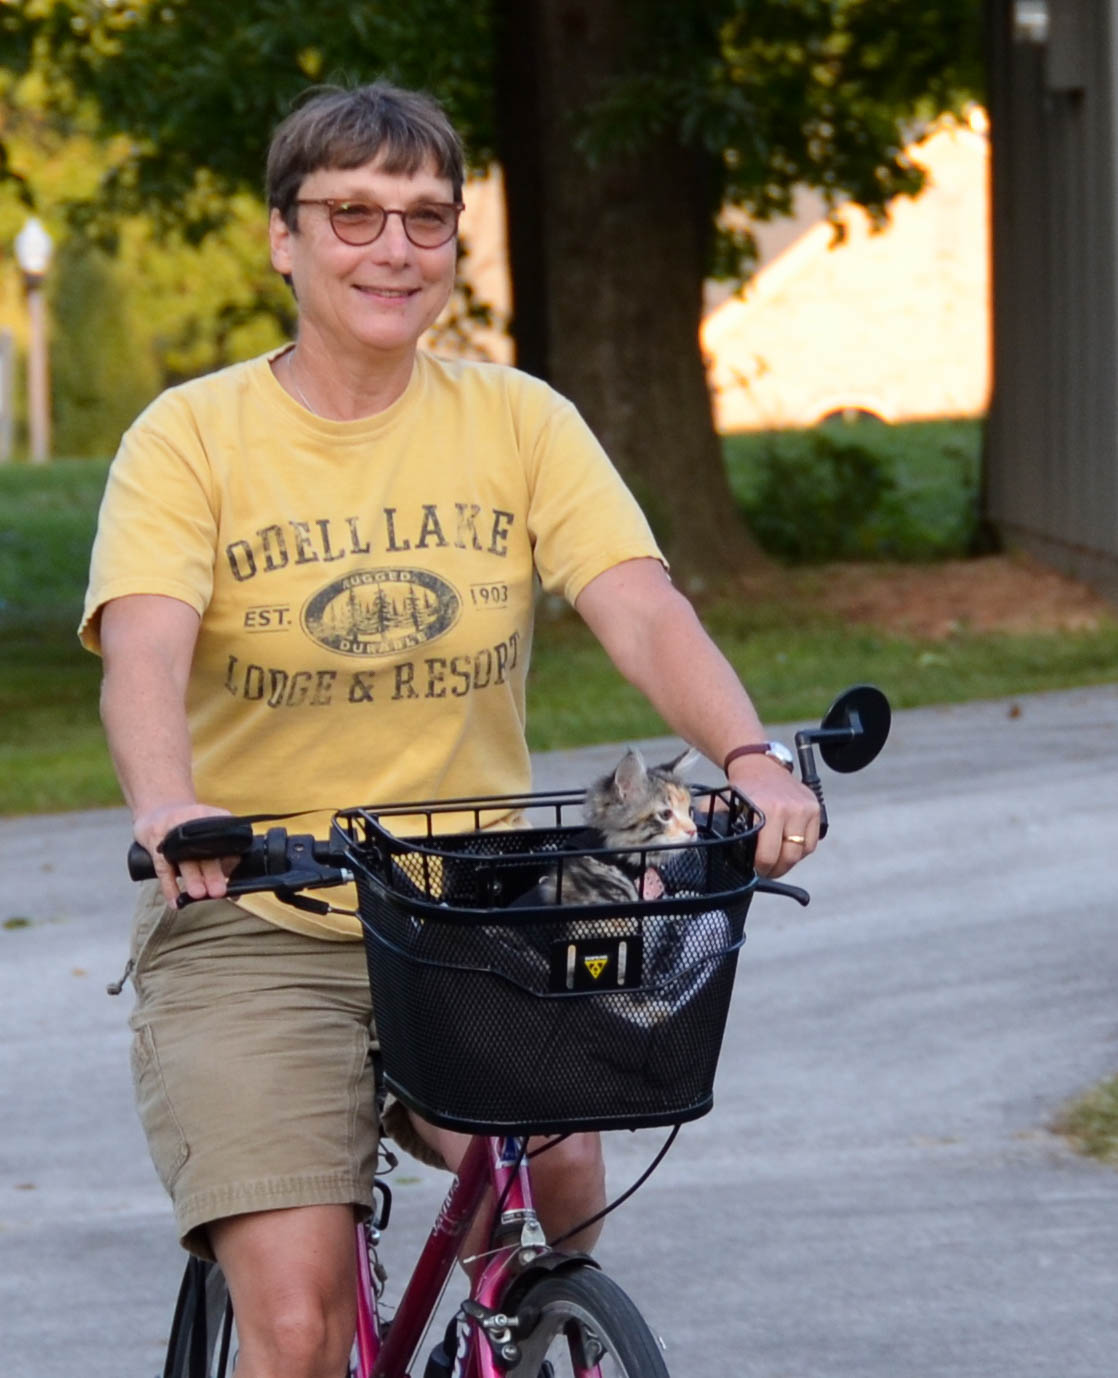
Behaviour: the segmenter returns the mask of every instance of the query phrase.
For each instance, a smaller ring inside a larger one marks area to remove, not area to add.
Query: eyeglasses
[[[399,215],[407,239],[416,247],[435,248],[444,245],[456,234],[463,203],[419,203],[405,210],[387,209],[376,204],[326,198],[313,199],[297,199],[296,205],[316,205],[325,207],[334,233],[342,242],[355,247],[368,245],[378,239],[385,229],[389,215]]]

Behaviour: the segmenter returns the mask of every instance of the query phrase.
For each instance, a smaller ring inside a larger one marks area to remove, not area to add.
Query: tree
[[[728,203],[761,218],[788,212],[796,185],[816,186],[833,207],[849,195],[880,219],[891,196],[920,190],[922,175],[905,157],[903,125],[957,103],[979,83],[979,9],[974,0],[925,7],[885,0],[753,4],[739,0],[505,0],[498,5],[497,144],[509,191],[515,316],[533,366],[576,400],[645,503],[677,566],[695,577],[717,577],[748,557],[725,479],[698,347],[702,283],[713,264],[732,274],[748,274],[755,248],[748,236],[718,235],[717,216]]]
[[[54,329],[65,348],[56,349],[52,373],[55,453],[67,457],[106,456],[114,451],[124,431],[157,390],[157,369],[152,349],[137,344],[133,314],[119,309],[126,296],[119,266],[101,252],[85,250],[72,239],[62,244],[51,278]]]
[[[747,233],[717,229],[719,209],[730,203],[763,218],[788,210],[797,183],[819,188],[832,206],[851,196],[880,219],[891,196],[918,191],[921,175],[903,155],[907,137],[922,120],[975,92],[980,80],[980,5],[973,0],[653,0],[425,0],[307,5],[297,0],[189,0],[91,6],[84,0],[38,0],[37,50],[63,92],[93,95],[106,128],[130,131],[137,151],[110,188],[119,202],[180,205],[202,166],[224,186],[257,186],[268,131],[300,89],[320,78],[365,79],[378,72],[436,91],[461,125],[480,165],[495,155],[504,165],[509,202],[515,336],[522,365],[547,377],[578,404],[642,499],[676,568],[689,578],[717,578],[758,555],[734,514],[714,433],[698,342],[702,279],[711,271],[748,273],[753,247]]]
[[[90,217],[101,182],[127,154],[128,140],[93,138],[81,110],[54,110],[35,70],[18,79],[0,79],[0,126],[10,158],[10,178],[0,180],[0,245],[12,242],[31,207],[45,220],[57,248],[46,286],[52,319],[51,392],[55,453],[68,456],[111,455],[130,420],[166,385],[278,345],[289,333],[295,316],[290,292],[267,264],[265,224],[258,199],[245,194],[219,196],[203,185],[191,192],[191,207],[221,211],[222,225],[199,244],[188,243],[173,225],[156,228],[146,216]],[[21,340],[24,324],[16,264],[0,260],[0,328],[9,323]],[[61,208],[67,203],[80,205],[84,224],[69,224]],[[16,388],[17,407],[25,390]]]

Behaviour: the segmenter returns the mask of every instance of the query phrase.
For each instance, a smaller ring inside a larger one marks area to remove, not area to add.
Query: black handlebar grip
[[[139,842],[133,842],[129,849],[127,857],[127,865],[130,878],[134,881],[141,881],[155,878],[156,873],[150,853]]]
[[[821,840],[826,837],[829,827],[829,823],[826,806],[823,796],[821,782],[817,776],[810,786],[819,804],[820,814],[819,836]]]

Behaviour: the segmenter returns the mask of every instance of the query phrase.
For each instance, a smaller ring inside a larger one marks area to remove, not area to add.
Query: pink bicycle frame
[[[489,1238],[496,1224],[498,1245],[474,1274],[469,1297],[488,1311],[494,1310],[512,1278],[518,1274],[523,1263],[548,1252],[534,1209],[529,1172],[521,1138],[509,1137],[473,1137],[396,1309],[390,1329],[381,1335],[363,1226],[357,1232],[358,1299],[357,1338],[357,1378],[405,1378],[458,1256],[461,1243],[475,1217],[484,1225],[483,1238]],[[504,1378],[479,1327],[474,1327],[468,1365],[463,1378]],[[502,1202],[500,1220],[494,1220],[497,1203]],[[483,1205],[487,1187],[491,1190],[488,1203]],[[586,1378],[598,1373],[596,1368],[586,1371]]]

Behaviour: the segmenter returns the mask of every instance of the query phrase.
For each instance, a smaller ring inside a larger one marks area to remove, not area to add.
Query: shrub
[[[919,561],[972,554],[978,532],[978,488],[981,422],[940,421],[891,426],[875,421],[827,423],[813,430],[743,434],[727,437],[725,446],[730,480],[744,518],[766,552],[791,563],[876,559]]]
[[[815,562],[865,556],[873,519],[897,486],[880,458],[863,445],[820,430],[811,435],[806,452],[794,455],[771,448],[763,453],[764,468],[753,500],[746,510],[747,521],[765,550],[791,562]]]

